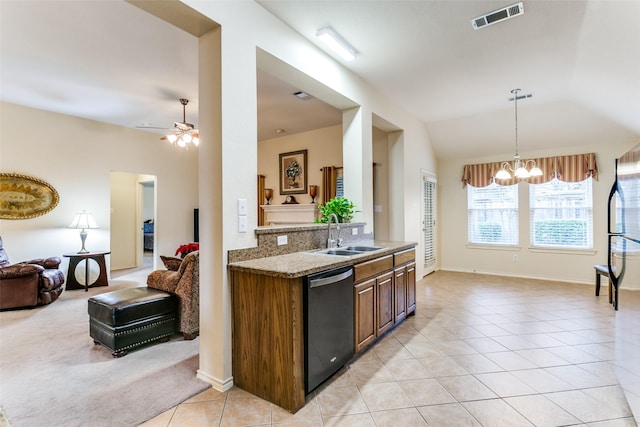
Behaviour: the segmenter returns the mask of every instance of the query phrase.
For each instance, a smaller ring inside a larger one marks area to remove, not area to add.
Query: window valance
[[[584,180],[590,176],[597,180],[598,172],[595,152],[582,154],[549,157],[532,159],[543,172],[542,176],[529,178],[527,181],[533,184],[539,184],[549,182],[555,177],[564,182],[579,182]],[[486,187],[492,183],[496,174],[500,169],[503,162],[494,162],[490,163],[464,165],[462,180],[463,184],[463,189],[468,184],[474,187]],[[498,185],[512,185],[518,182],[517,178],[513,177],[509,180],[494,180]]]

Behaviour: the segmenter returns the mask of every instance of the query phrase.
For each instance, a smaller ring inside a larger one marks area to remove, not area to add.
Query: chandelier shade
[[[543,173],[534,160],[522,160],[519,155],[518,148],[518,111],[517,107],[518,99],[531,97],[531,95],[518,96],[518,94],[522,89],[513,89],[512,91],[515,108],[515,153],[513,163],[503,162],[499,171],[496,173],[495,178],[499,180],[507,180],[512,179],[512,176],[521,179],[526,179],[532,177],[537,177],[543,175]]]

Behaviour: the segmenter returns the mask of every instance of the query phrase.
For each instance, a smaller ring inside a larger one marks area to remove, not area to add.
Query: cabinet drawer
[[[354,271],[355,279],[354,279],[356,283],[366,279],[377,275],[381,273],[389,270],[393,268],[393,255],[388,255],[386,256],[369,261],[354,265]]]
[[[415,248],[413,248],[400,252],[393,254],[394,260],[393,266],[399,266],[405,264],[409,262],[415,261]]]

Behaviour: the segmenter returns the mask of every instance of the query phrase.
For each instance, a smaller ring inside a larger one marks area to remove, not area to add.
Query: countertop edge
[[[380,247],[382,249],[351,256],[341,256],[316,254],[306,251],[236,262],[228,264],[228,269],[233,272],[242,272],[288,279],[294,279],[329,269],[358,264],[364,262],[401,251],[417,247],[417,242],[397,242],[373,241],[372,245]]]

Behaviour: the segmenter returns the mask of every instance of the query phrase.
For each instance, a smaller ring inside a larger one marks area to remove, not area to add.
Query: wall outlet
[[[238,231],[241,232],[247,232],[247,216],[243,215],[239,215],[241,216],[238,216]]]
[[[515,262],[519,261],[519,256],[518,254],[514,254],[512,260]]]
[[[374,212],[377,213],[381,213],[383,212],[383,208],[382,205],[374,205]]]
[[[358,229],[354,227],[353,229],[352,227],[352,235],[357,235],[358,233]]]
[[[286,235],[282,235],[284,236],[277,236],[277,245],[286,245],[288,242],[288,236]]]

